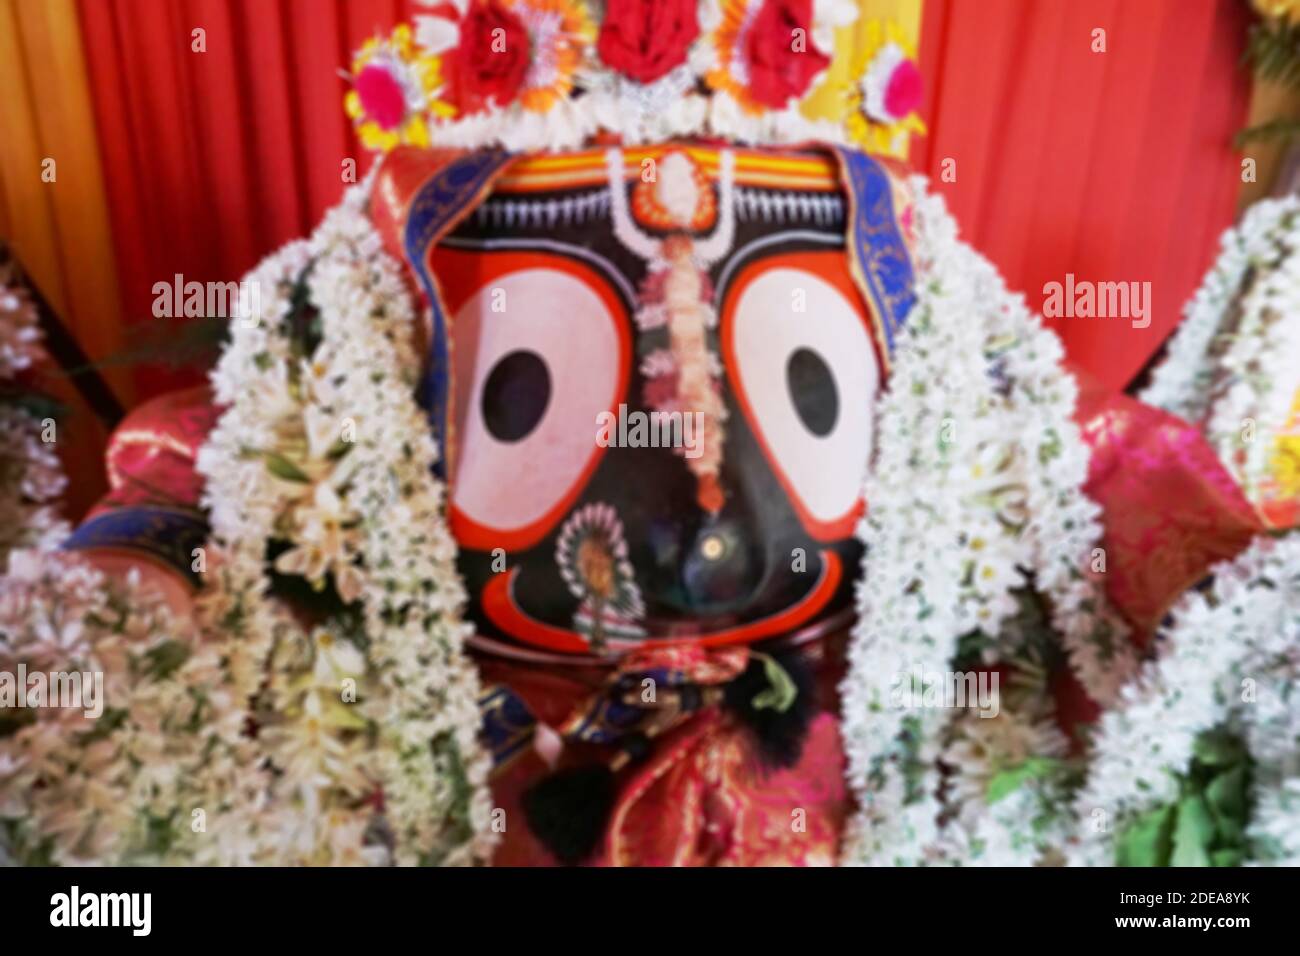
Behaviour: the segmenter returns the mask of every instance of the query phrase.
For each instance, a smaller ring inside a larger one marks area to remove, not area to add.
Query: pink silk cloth
[[[1235,557],[1265,525],[1199,431],[1173,415],[1120,394],[1106,391],[1080,375],[1080,394],[1076,417],[1092,450],[1085,492],[1104,509],[1107,594],[1143,637],[1150,634],[1180,594],[1206,576],[1212,564]]]

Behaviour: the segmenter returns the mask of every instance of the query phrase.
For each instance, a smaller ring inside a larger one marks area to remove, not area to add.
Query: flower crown
[[[345,106],[365,147],[385,151],[401,144],[473,148],[499,146],[514,150],[573,149],[604,133],[631,144],[698,135],[754,144],[818,140],[856,143],[874,152],[902,155],[911,132],[925,132],[918,116],[922,80],[911,45],[894,23],[867,23],[862,45],[848,71],[831,69],[835,29],[855,23],[859,8],[850,0],[435,0],[421,0],[428,10],[386,37],[371,38],[353,57]]]

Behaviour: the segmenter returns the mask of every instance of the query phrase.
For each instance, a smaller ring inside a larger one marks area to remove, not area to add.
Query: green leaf
[[[986,796],[987,803],[991,805],[1017,790],[1027,782],[1049,776],[1059,765],[1061,761],[1046,757],[1031,757],[1015,767],[1000,772],[992,777],[987,787]]]
[[[1244,851],[1238,848],[1217,850],[1210,854],[1211,865],[1215,867],[1233,867],[1240,866],[1244,859]]]
[[[171,813],[164,817],[146,812],[145,852],[157,857],[165,855],[170,849],[174,841],[173,821],[178,810],[173,809]]]
[[[1246,756],[1242,743],[1237,737],[1222,731],[1208,731],[1201,734],[1196,738],[1193,751],[1195,759],[1204,765],[1218,767],[1227,767],[1241,762]]]
[[[1247,768],[1243,765],[1239,765],[1215,777],[1205,791],[1205,797],[1218,818],[1244,822],[1247,816]]]
[[[1245,846],[1245,829],[1249,819],[1249,804],[1248,793],[1249,767],[1243,763],[1213,778],[1205,789],[1205,796],[1216,822],[1218,837],[1218,845],[1222,848],[1240,848]]]
[[[85,746],[100,740],[106,739],[117,729],[125,723],[129,715],[127,710],[119,708],[107,708],[95,724],[94,729],[78,737],[78,742]]]
[[[1234,138],[1234,146],[1239,149],[1255,141],[1288,140],[1300,132],[1300,120],[1290,119],[1277,119],[1252,126],[1239,131]]]
[[[1210,865],[1209,849],[1215,838],[1215,825],[1206,802],[1198,793],[1184,797],[1179,803],[1177,809],[1177,819],[1173,834],[1173,851],[1170,861],[1170,866],[1189,867],[1204,867]]]
[[[169,676],[189,658],[190,654],[189,646],[179,641],[169,640],[160,643],[148,651],[145,656],[149,662],[150,674],[155,680],[162,680]]]
[[[1169,857],[1170,839],[1174,813],[1171,806],[1162,806],[1143,814],[1127,827],[1118,840],[1116,865],[1126,867],[1154,867],[1166,865]]]
[[[35,419],[38,423],[48,417],[57,421],[66,419],[69,413],[67,406],[52,398],[40,393],[25,391],[8,393],[0,397],[0,403],[19,408]]]
[[[283,480],[301,483],[309,483],[309,477],[287,458],[275,451],[266,451],[262,453],[268,469],[272,474]]]
[[[765,675],[770,686],[755,696],[751,703],[756,710],[773,709],[780,713],[788,711],[798,697],[798,689],[794,682],[773,656],[755,653],[763,662]]]

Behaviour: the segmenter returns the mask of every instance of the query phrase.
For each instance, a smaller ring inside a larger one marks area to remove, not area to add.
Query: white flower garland
[[[1075,800],[1078,837],[1067,850],[1070,863],[1077,865],[1115,865],[1116,839],[1141,812],[1172,802],[1178,795],[1178,777],[1187,771],[1198,735],[1228,722],[1243,729],[1253,764],[1253,812],[1246,833],[1252,851],[1248,861],[1300,865],[1300,654],[1300,534],[1282,538],[1261,537],[1234,560],[1214,567],[1214,583],[1207,593],[1188,592],[1173,609],[1171,623],[1159,632],[1164,651],[1123,693],[1119,705],[1101,716],[1087,781]]]
[[[1222,369],[1231,372],[1238,381],[1228,393],[1216,427],[1220,444],[1225,433],[1239,438],[1242,413],[1250,411],[1252,393],[1258,400],[1277,376],[1255,372],[1257,358],[1270,364],[1259,372],[1275,372],[1270,362],[1294,361],[1295,352],[1279,352],[1272,360],[1263,348],[1273,349],[1282,344],[1269,341],[1266,309],[1291,303],[1297,294],[1285,286],[1297,266],[1290,264],[1300,243],[1300,198],[1289,197],[1260,201],[1249,208],[1238,225],[1223,232],[1218,256],[1184,311],[1184,320],[1169,342],[1167,354],[1140,399],[1197,424],[1209,415]],[[1263,274],[1261,282],[1245,303],[1240,301],[1244,283],[1252,270]],[[1236,333],[1226,327],[1238,303],[1244,308]],[[1226,353],[1218,343],[1222,336],[1228,336]],[[1269,278],[1275,269],[1283,273],[1276,278]],[[1290,318],[1297,313],[1291,304]],[[1294,331],[1286,337],[1294,341]]]
[[[0,434],[4,449],[0,451],[0,571],[12,550],[24,548],[51,549],[66,537],[70,529],[60,512],[57,502],[66,487],[67,480],[53,443],[42,440],[47,427],[26,410],[16,407],[0,408]]]
[[[207,626],[234,632],[231,645],[241,657],[238,692],[251,695],[274,721],[260,734],[280,775],[274,785],[281,805],[303,809],[294,849],[313,862],[338,862],[338,829],[358,839],[377,823],[372,807],[358,801],[368,787],[382,787],[384,839],[397,863],[485,861],[493,844],[485,751],[479,746],[478,676],[461,649],[467,628],[458,617],[465,594],[454,567],[455,548],[442,516],[444,490],[431,471],[437,452],[413,395],[419,363],[413,344],[414,312],[397,263],[387,256],[364,211],[365,190],[357,187],[326,218],[308,243],[293,243],[263,263],[250,277],[263,291],[260,313],[251,325],[240,322],[213,378],[218,401],[229,406],[198,456],[211,515],[216,568],[201,604]],[[341,596],[358,595],[364,612],[362,649],[341,648],[338,635],[307,632],[279,602],[267,599],[266,546],[276,539],[290,539],[295,548],[276,564],[281,572],[302,574],[319,587],[330,572]],[[320,343],[307,358],[293,355],[293,295],[305,271],[307,298],[318,314]],[[339,680],[356,680],[356,712],[339,704]],[[291,678],[305,663],[320,680],[314,684]],[[265,831],[271,845],[282,836]]]
[[[1212,406],[1205,427],[1206,438],[1253,502],[1265,499],[1277,448],[1276,438],[1286,429],[1300,380],[1300,214],[1300,201],[1293,199],[1278,205],[1282,206],[1274,234],[1276,260],[1256,264],[1256,279],[1245,294],[1233,302],[1240,308],[1239,320],[1218,363],[1211,393]]]
[[[218,646],[202,644],[184,630],[186,622],[172,619],[160,597],[140,587],[137,575],[114,581],[70,553],[31,550],[13,552],[8,574],[0,580],[0,669],[10,676],[21,672],[103,675],[100,718],[85,717],[85,708],[53,707],[47,702],[2,713],[18,727],[0,737],[0,863],[80,864],[114,862],[159,863],[166,857],[163,821],[189,829],[192,809],[205,807],[195,784],[229,753],[221,738],[238,742],[243,729],[213,677],[221,670]],[[259,772],[249,766],[250,778],[241,778],[241,787]]]
[[[21,285],[16,274],[16,265],[12,262],[0,263],[0,379],[11,379],[18,373],[30,367],[38,352],[42,338],[35,306],[26,290]]]
[[[454,568],[455,547],[442,517],[443,488],[431,472],[437,451],[412,396],[420,363],[413,344],[414,312],[399,271],[364,214],[365,190],[358,187],[328,216],[309,241],[291,243],[248,276],[264,294],[252,322],[240,322],[212,380],[226,411],[198,456],[213,527],[195,621],[174,621],[159,596],[139,586],[136,577],[111,581],[73,554],[16,552],[11,574],[0,583],[0,664],[103,673],[110,710],[93,725],[75,712],[38,707],[17,731],[0,738],[1,854],[22,862],[255,864],[468,863],[487,860],[492,848],[486,755],[479,743],[478,680],[463,650],[462,586]],[[330,620],[310,629],[269,592],[267,547],[276,540],[290,543],[275,567],[323,588],[331,577],[341,597],[360,600],[358,621]],[[319,343],[309,355],[299,353],[306,319],[316,320]]]
[[[887,703],[888,681],[915,668],[947,672],[960,636],[977,630],[996,638],[1017,604],[1011,590],[1032,583],[1051,601],[1053,621],[1081,682],[1103,704],[1136,666],[1124,627],[1107,605],[1100,584],[1085,571],[1100,532],[1097,507],[1082,494],[1088,454],[1072,415],[1077,391],[1060,366],[1061,344],[1005,286],[994,268],[956,238],[956,226],[938,197],[928,196],[920,178],[911,183],[916,200],[916,301],[900,339],[888,388],[877,405],[878,445],[864,497],[872,503],[859,532],[867,546],[848,675],[842,686],[848,776],[861,810],[849,827],[844,861],[880,865],[963,861],[989,840],[940,830],[939,742],[951,713],[940,708],[900,711]],[[1032,839],[1001,841],[1019,847],[1019,862],[1032,862],[1040,849]],[[1016,813],[1001,825],[1016,826]]]
[[[66,479],[45,422],[17,403],[0,408],[0,514],[0,572],[5,568],[10,552],[22,548],[52,549],[70,530],[55,504],[67,485]],[[14,263],[0,264],[0,381],[9,380],[30,367],[40,352],[42,338],[34,303],[17,278]]]

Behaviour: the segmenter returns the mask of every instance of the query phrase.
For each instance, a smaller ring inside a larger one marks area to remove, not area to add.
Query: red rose
[[[793,99],[802,97],[816,75],[829,67],[830,59],[813,45],[811,37],[813,0],[766,0],[754,19],[745,42],[745,58],[748,69],[748,93],[757,101],[770,108],[783,109]]]
[[[459,43],[449,57],[448,77],[453,100],[462,112],[477,112],[487,108],[492,101],[503,107],[513,100],[522,85],[530,65],[530,37],[523,22],[499,0],[474,0],[460,24]]]
[[[689,47],[698,35],[697,0],[609,0],[599,34],[598,51],[603,62],[614,70],[640,83],[649,83],[659,79],[686,60]]]

